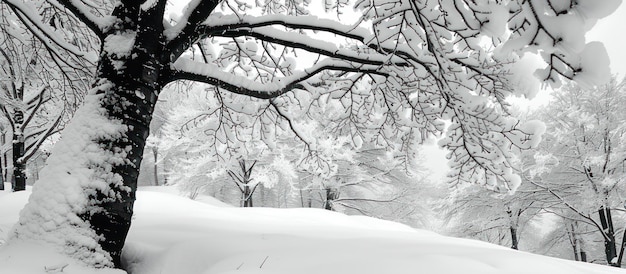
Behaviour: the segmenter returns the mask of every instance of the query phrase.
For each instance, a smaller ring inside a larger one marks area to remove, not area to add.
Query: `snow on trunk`
[[[121,267],[120,256],[131,222],[138,176],[153,110],[161,87],[159,79],[161,66],[158,58],[161,54],[162,24],[163,4],[161,10],[139,13],[139,3],[129,2],[117,6],[113,13],[119,20],[105,35],[96,80],[83,105],[76,113],[71,123],[65,129],[61,140],[55,146],[26,206],[20,215],[20,219],[11,236],[11,241],[30,240],[47,243],[90,266],[99,267]]]
[[[58,247],[64,247],[66,253],[91,265],[99,267],[112,265],[112,258],[97,242],[103,238],[99,237],[88,221],[89,217],[104,210],[98,203],[103,201],[95,201],[90,197],[99,194],[113,201],[120,190],[131,191],[123,186],[122,177],[110,173],[114,165],[126,164],[127,150],[121,150],[114,152],[101,145],[102,140],[121,138],[128,128],[118,120],[112,120],[107,117],[106,111],[100,103],[106,94],[97,92],[113,88],[113,83],[103,80],[86,97],[84,106],[76,112],[75,117],[65,130],[63,137],[55,146],[46,165],[41,171],[41,179],[36,183],[28,203],[20,214],[20,219],[13,232],[11,240],[25,239],[46,242]]]

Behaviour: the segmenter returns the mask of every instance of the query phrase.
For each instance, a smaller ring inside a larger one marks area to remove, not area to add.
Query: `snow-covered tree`
[[[232,185],[233,178],[227,177],[225,169],[231,169],[236,174],[246,174],[245,170],[237,173],[237,161],[257,161],[250,178],[252,183],[263,194],[263,198],[254,203],[262,206],[301,207],[317,207],[398,220],[410,216],[414,219],[411,223],[415,224],[419,206],[409,201],[418,191],[420,178],[415,176],[414,157],[408,157],[416,151],[404,151],[399,147],[392,149],[389,144],[377,145],[365,143],[358,147],[353,143],[356,138],[335,133],[341,128],[337,124],[345,121],[336,114],[343,111],[339,104],[318,105],[307,121],[293,120],[291,126],[298,128],[294,132],[289,130],[289,126],[280,129],[280,114],[269,104],[258,102],[259,110],[242,112],[240,105],[250,104],[249,101],[227,93],[220,93],[218,97],[213,97],[214,91],[197,85],[176,99],[172,98],[167,101],[178,100],[174,105],[185,105],[184,109],[172,108],[168,118],[168,122],[160,133],[160,150],[173,168],[170,173],[174,182],[192,197],[202,192],[215,196],[223,201],[238,204],[229,197],[235,194],[228,190]],[[358,137],[366,139],[376,135],[362,128]],[[398,205],[395,210],[382,210],[381,204]],[[220,150],[219,140],[227,141]],[[226,136],[229,131],[235,133],[233,137]],[[244,192],[245,188],[238,188]]]
[[[63,123],[70,115],[76,107],[81,99],[83,92],[88,85],[91,77],[89,64],[81,63],[84,58],[68,56],[57,56],[50,46],[36,39],[36,33],[29,32],[30,25],[19,22],[23,18],[21,14],[8,12],[11,6],[4,3],[0,3],[3,16],[0,19],[0,65],[0,112],[4,121],[8,124],[7,137],[11,139],[10,153],[13,172],[13,191],[25,190],[26,178],[25,167],[29,159],[35,155],[40,147],[46,139],[58,131]],[[42,11],[42,15],[56,31],[67,32],[75,26],[73,22],[67,20],[67,14],[47,9]],[[88,40],[79,42],[76,38],[73,43],[82,48],[90,47]],[[50,65],[58,69],[49,70]],[[74,33],[77,38],[81,33]]]
[[[265,100],[280,116],[284,125],[306,112],[291,111],[300,106],[314,105],[322,99],[341,103],[353,122],[366,117],[372,126],[380,129],[376,139],[381,141],[398,138],[408,144],[416,140],[405,135],[425,136],[442,133],[446,119],[452,122],[441,145],[450,150],[454,181],[469,181],[505,191],[515,189],[519,181],[509,162],[511,147],[526,149],[536,144],[537,125],[520,123],[506,113],[506,96],[524,93],[514,88],[515,63],[523,53],[539,51],[548,67],[539,73],[541,79],[558,84],[560,76],[592,84],[607,70],[608,59],[600,42],[585,44],[584,33],[595,20],[611,13],[620,1],[470,1],[433,1],[387,0],[355,1],[356,16],[352,19],[336,14],[319,13],[309,1],[239,1],[191,0],[179,14],[169,7],[166,0],[116,1],[111,9],[95,0],[87,1],[52,0],[44,1],[2,0],[4,12],[12,12],[42,42],[56,52],[67,52],[71,56],[84,56],[93,61],[99,56],[93,87],[48,159],[48,165],[41,172],[45,182],[34,187],[29,203],[22,212],[12,240],[27,239],[45,242],[64,248],[66,253],[96,267],[120,266],[120,253],[130,224],[138,174],[154,106],[164,86],[175,81],[188,80],[211,84],[218,92],[229,92]],[[56,30],[39,11],[47,9],[69,11],[74,15],[67,20],[80,21],[101,43],[100,51],[87,52],[71,42],[75,33]],[[354,86],[364,82],[371,86],[366,93]],[[345,9],[339,5],[332,11]]]
[[[617,240],[617,230],[615,226],[615,214],[622,215],[614,209],[623,209],[626,172],[624,165],[626,158],[626,114],[623,110],[623,106],[626,102],[626,90],[624,80],[612,79],[608,84],[594,88],[589,88],[571,84],[554,93],[554,99],[542,114],[549,130],[544,141],[529,168],[529,182],[546,192],[552,194],[553,206],[550,210],[566,218],[583,224],[600,235],[605,247],[605,260],[609,265],[619,266]]]
[[[524,181],[514,194],[497,194],[492,191],[472,185],[456,185],[450,192],[449,196],[440,206],[439,210],[443,211],[451,233],[457,236],[473,238],[519,249],[520,243],[527,230],[534,231],[532,220],[537,219],[543,207],[543,202],[547,194],[537,190],[533,185]],[[532,246],[531,243],[525,246]]]

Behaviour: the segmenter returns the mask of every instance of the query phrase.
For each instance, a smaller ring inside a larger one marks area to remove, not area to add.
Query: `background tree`
[[[23,14],[10,12],[10,5],[2,3],[0,11],[3,15],[0,21],[0,111],[9,125],[8,136],[12,141],[11,156],[13,173],[12,186],[14,191],[24,190],[26,183],[25,167],[29,159],[34,156],[44,141],[60,129],[63,121],[68,119],[81,100],[85,89],[91,76],[88,60],[81,56],[63,55],[52,49],[50,45],[36,39],[37,33],[29,33],[30,25],[20,24]],[[69,19],[66,13],[52,6],[41,10],[41,15],[55,31],[69,33],[76,26],[76,22]],[[74,40],[68,42],[80,48],[90,48],[90,41],[76,39],[81,35],[79,31],[73,34]],[[51,65],[56,67],[60,70],[48,70]]]
[[[235,201],[228,195],[237,195],[228,190],[233,185],[225,170],[237,166],[236,159],[246,159],[257,162],[250,178],[262,198],[254,203],[263,206],[288,207],[312,207],[331,208],[348,213],[361,214],[397,220],[410,219],[412,224],[418,224],[417,212],[425,212],[411,200],[424,185],[418,183],[416,157],[408,155],[395,143],[395,151],[389,147],[362,144],[357,148],[353,143],[353,137],[336,137],[334,124],[344,119],[333,120],[341,110],[334,104],[325,104],[327,117],[320,117],[319,111],[312,121],[291,121],[296,131],[269,126],[261,121],[273,121],[279,114],[269,106],[265,106],[258,112],[241,112],[241,105],[248,105],[247,101],[227,93],[220,94],[219,98],[214,98],[210,87],[196,85],[180,97],[167,99],[169,103],[186,106],[184,110],[173,108],[166,116],[168,121],[159,133],[159,149],[173,168],[170,174],[173,183],[178,185],[192,197],[202,193],[208,194],[228,203],[239,204],[240,200]],[[235,136],[227,136],[224,129],[231,129]],[[384,211],[383,206],[396,208]],[[363,128],[360,134],[365,135]]]
[[[72,1],[26,2],[18,0],[2,0],[41,42],[79,56],[94,57],[68,41],[72,33],[58,32],[37,12],[47,7],[64,8],[93,33],[101,43],[95,80],[84,104],[66,128],[62,140],[56,144],[41,175],[47,183],[36,185],[11,239],[37,240],[63,247],[66,253],[96,267],[120,266],[119,256],[130,224],[138,174],[154,106],[163,87],[173,81],[188,80],[207,83],[219,90],[262,99],[274,108],[286,124],[324,95],[343,104],[352,117],[369,117],[380,132],[375,139],[401,138],[407,145],[415,139],[402,137],[411,132],[423,136],[442,133],[445,119],[452,122],[441,145],[449,150],[456,181],[470,181],[501,190],[514,189],[520,178],[513,174],[508,151],[512,147],[527,149],[536,144],[536,126],[521,124],[514,118],[507,116],[504,98],[516,92],[509,77],[510,65],[525,51],[541,51],[548,66],[541,76],[548,81],[558,82],[559,75],[579,81],[595,80],[606,71],[608,59],[600,43],[584,44],[583,31],[589,22],[610,14],[619,1],[554,5],[548,1],[522,1],[461,3],[456,1],[358,1],[355,6],[361,16],[352,21],[338,22],[309,14],[308,2],[256,2],[249,4],[239,2],[202,0],[190,2],[178,17],[166,13],[166,1],[118,1],[111,10],[96,1]],[[351,87],[364,80],[372,86],[362,97]],[[333,37],[334,42],[321,42],[310,37],[315,32]],[[309,62],[294,63],[300,53],[315,57]],[[326,78],[332,80],[331,88],[315,86]],[[492,41],[492,47],[485,47],[484,41]],[[218,53],[211,59],[211,48]],[[576,28],[568,32],[561,28]]]
[[[542,114],[549,128],[545,141],[540,146],[529,175],[532,184],[550,194],[556,209],[550,208],[555,213],[565,210],[571,212],[563,217],[590,227],[584,229],[596,231],[604,241],[606,263],[615,266],[619,266],[617,232],[615,225],[615,209],[623,209],[625,175],[626,147],[623,142],[626,137],[626,114],[622,109],[626,99],[625,80],[612,79],[608,84],[594,88],[588,88],[573,84],[569,85],[554,93],[554,99]]]
[[[547,194],[536,190],[531,184],[524,182],[514,194],[497,194],[492,191],[472,185],[456,185],[440,208],[444,212],[446,221],[450,227],[450,231],[453,235],[478,239],[489,242],[510,247],[514,249],[520,249],[520,242],[523,235],[528,235],[527,231],[535,232],[533,221],[537,219],[542,212],[544,199]],[[534,245],[530,242],[525,249],[529,249]]]

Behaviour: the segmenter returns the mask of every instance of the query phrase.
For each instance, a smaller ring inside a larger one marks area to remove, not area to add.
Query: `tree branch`
[[[37,94],[34,99],[36,99],[36,103],[32,108],[28,115],[22,124],[21,128],[22,132],[23,132],[27,125],[28,125],[35,115],[35,114],[44,102],[44,98],[43,93],[47,90],[48,86],[43,86],[37,93]]]
[[[33,7],[24,6],[22,2],[18,3],[10,0],[2,0],[11,8],[18,18],[23,23],[25,27],[29,29],[35,37],[43,43],[50,51],[54,51],[55,55],[61,56],[65,55],[57,52],[51,44],[53,43],[67,52],[92,64],[95,64],[95,60],[89,59],[87,55],[72,45],[64,41],[55,35],[53,30],[49,26],[45,25],[33,17],[32,13],[27,11]]]
[[[166,46],[167,51],[169,56],[165,56],[170,58],[170,62],[174,62],[180,55],[198,40],[202,38],[197,35],[197,29],[201,23],[207,19],[212,11],[214,10],[221,1],[217,0],[194,0],[187,4],[184,10],[192,10],[185,14],[176,25],[166,30],[165,35],[170,42]]]
[[[356,66],[350,62],[340,61],[330,59],[322,60],[312,67],[301,72],[281,78],[274,79],[271,83],[261,83],[223,71],[215,65],[196,62],[187,59],[181,58],[174,63],[171,74],[172,75],[170,81],[179,80],[191,80],[210,84],[230,91],[239,94],[253,97],[261,99],[268,99],[276,97],[295,89],[305,89],[300,82],[304,81],[325,70],[332,70],[367,73],[388,76],[388,75],[380,71],[378,66]]]
[[[54,1],[47,1],[56,6],[61,6],[67,9],[99,37],[101,41],[104,39],[104,33],[109,26],[105,22],[105,18],[98,17],[93,14],[89,12],[89,8],[81,1],[75,0],[58,0]]]
[[[397,57],[378,54],[360,54],[352,49],[344,48],[337,48],[337,46],[329,42],[322,42],[309,36],[295,32],[289,33],[276,33],[273,29],[265,27],[266,28],[246,29],[238,29],[229,31],[210,33],[210,37],[228,37],[232,38],[244,36],[254,37],[259,40],[294,48],[300,49],[330,57],[352,62],[370,65],[376,65],[380,66],[384,65],[409,66],[407,62]]]
[[[59,124],[63,116],[63,112],[59,114],[59,115],[55,121],[46,131],[41,134],[36,142],[29,146],[28,147],[24,155],[19,159],[17,160],[21,162],[21,163],[25,163],[32,157],[41,146],[46,139],[55,133],[59,131],[55,130]]]

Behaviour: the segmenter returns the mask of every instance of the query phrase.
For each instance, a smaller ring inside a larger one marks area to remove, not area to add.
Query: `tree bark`
[[[621,247],[620,250],[619,255],[616,266],[621,268],[623,256],[626,249],[626,229],[625,229],[623,234]]]
[[[242,207],[253,207],[252,193],[252,189],[246,184],[242,187],[244,188],[244,192],[242,194],[243,198],[242,196],[243,202]]]
[[[512,243],[511,248],[517,250],[518,250],[518,243],[517,230],[515,227],[511,226],[510,227],[511,239]]]
[[[338,190],[333,188],[325,188],[325,200],[323,204],[323,208],[327,210],[334,211],[333,201],[337,200],[339,198],[340,194]]]
[[[121,267],[120,257],[122,248],[130,226],[140,166],[146,141],[149,134],[149,127],[157,97],[161,89],[159,76],[162,65],[160,58],[164,39],[162,35],[163,30],[162,17],[164,6],[145,12],[139,13],[139,3],[126,4],[118,7],[114,13],[118,18],[123,20],[123,28],[109,34],[116,35],[135,31],[135,43],[131,54],[124,59],[123,71],[120,71],[119,60],[114,60],[115,56],[104,52],[100,60],[98,77],[113,83],[113,89],[103,92],[102,107],[106,110],[106,114],[110,119],[119,120],[122,124],[127,126],[128,130],[125,135],[115,139],[100,140],[101,145],[108,147],[111,152],[127,150],[127,161],[123,164],[113,166],[112,173],[117,174],[123,179],[123,185],[111,185],[118,198],[113,200],[107,199],[99,205],[102,210],[90,216],[85,216],[98,235],[103,236],[99,243],[111,256],[115,267]],[[106,196],[102,192],[96,195]],[[103,200],[96,197],[98,201]]]
[[[37,183],[31,195],[31,200],[22,211],[19,222],[12,237],[43,241],[61,248],[69,255],[95,267],[112,267],[121,268],[121,252],[130,227],[136,193],[138,176],[153,110],[163,83],[160,79],[161,69],[164,64],[161,54],[164,43],[162,18],[166,1],[160,1],[158,6],[147,11],[140,11],[140,1],[121,1],[111,14],[118,20],[105,34],[93,88],[85,99],[85,103],[67,127],[48,160],[49,164],[42,174],[46,181],[41,184]],[[130,41],[129,45],[118,43]]]
[[[154,184],[157,186],[159,186],[158,173],[158,167],[157,163],[158,157],[158,149],[155,145],[152,149],[154,160],[154,165],[153,169],[154,175]]]
[[[2,155],[0,155],[0,190],[4,190],[4,173]],[[2,145],[0,142],[0,149]]]
[[[602,206],[598,211],[599,217],[601,222],[602,228],[606,234],[606,238],[604,240],[605,252],[607,264],[611,266],[618,266],[616,262],[612,259],[617,258],[616,244],[612,219],[610,208]]]
[[[25,149],[24,140],[24,136],[22,132],[18,132],[13,134],[12,152],[13,168],[13,174],[14,178],[12,187],[13,191],[21,191],[25,190],[26,182],[25,167],[25,163],[21,159],[24,155]]]

